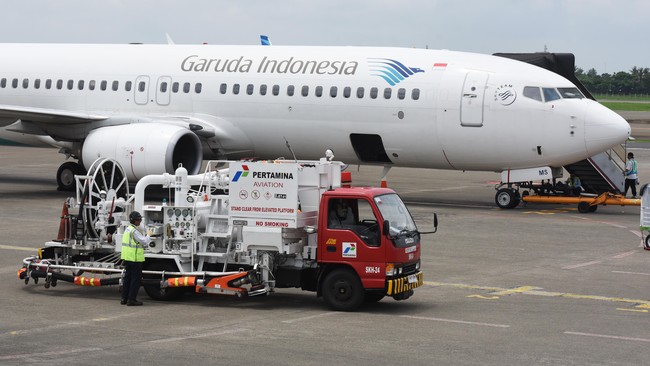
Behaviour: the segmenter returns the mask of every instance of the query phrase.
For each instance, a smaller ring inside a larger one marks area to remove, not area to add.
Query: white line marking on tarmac
[[[58,350],[60,351],[42,352],[42,351],[34,353],[28,354],[20,354],[12,355],[0,356],[0,360],[14,360],[18,359],[25,360],[36,360],[48,358],[50,362],[49,357],[53,356],[68,355],[75,353],[87,353],[99,351],[104,350],[101,348],[92,347],[94,348],[84,348],[68,349]]]
[[[618,259],[623,258],[634,254],[638,251],[636,250],[632,251],[621,253],[612,257]]]
[[[573,265],[562,267],[562,269],[573,269],[587,266],[597,264],[602,263],[602,261],[593,261],[589,262]]]
[[[499,324],[487,323],[467,321],[450,319],[439,318],[429,317],[413,316],[405,315],[401,315],[401,317],[419,320],[424,320],[442,322],[455,323],[460,324],[473,325],[504,328],[509,328],[511,325]]]
[[[323,313],[315,315],[305,317],[297,318],[289,320],[283,320],[282,323],[285,323],[290,324],[296,322],[322,317],[332,315],[337,313],[335,312],[325,312],[327,313]]]
[[[180,341],[191,339],[196,339],[200,338],[220,336],[228,334],[237,333],[239,332],[250,331],[250,329],[239,328],[241,329],[222,330],[215,332],[204,333],[198,334],[194,334],[181,337],[173,337],[156,340],[151,341],[147,343],[162,343]]]
[[[15,246],[4,245],[0,245],[0,249],[13,250],[22,251],[26,251],[35,252],[39,250],[36,248],[31,248]]]
[[[650,276],[650,273],[633,272],[621,271],[612,271],[612,273],[625,274],[639,275],[646,276]]]
[[[639,237],[642,238],[642,235],[640,231],[634,230],[630,230],[630,232]]]
[[[612,339],[623,340],[628,341],[645,342],[650,343],[650,339],[642,338],[629,337],[609,335],[597,334],[590,333],[574,332],[567,331],[563,333],[569,335],[574,335],[592,337]]]

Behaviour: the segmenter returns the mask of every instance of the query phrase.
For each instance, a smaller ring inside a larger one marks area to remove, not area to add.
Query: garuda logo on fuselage
[[[425,71],[419,68],[408,67],[396,60],[383,58],[369,58],[368,61],[370,70],[372,76],[377,76],[386,81],[389,85],[393,86],[405,79],[417,73],[422,73]]]

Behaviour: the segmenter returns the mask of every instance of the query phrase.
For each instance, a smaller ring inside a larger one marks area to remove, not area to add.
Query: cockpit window
[[[554,88],[542,88],[545,102],[561,99],[561,97],[557,90]]]
[[[531,86],[526,86],[523,91],[523,95],[526,97],[542,102],[542,98],[540,88]]]
[[[558,88],[559,93],[561,94],[562,98],[569,99],[583,99],[584,95],[582,94],[578,88]]]

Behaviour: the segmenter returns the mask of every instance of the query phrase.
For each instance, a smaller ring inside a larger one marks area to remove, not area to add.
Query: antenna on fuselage
[[[283,137],[285,140],[286,145],[289,150],[291,153],[295,161],[297,162],[297,160],[296,156],[289,143],[287,139],[283,135]]]

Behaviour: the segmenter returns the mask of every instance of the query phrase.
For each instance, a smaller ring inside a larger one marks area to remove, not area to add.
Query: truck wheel
[[[161,288],[159,284],[143,284],[144,290],[151,299],[159,301],[171,301],[179,299],[184,294],[185,290],[184,288]],[[146,266],[145,270],[153,270],[177,272],[178,268],[172,263],[166,262],[168,263],[154,263],[150,266]],[[143,279],[160,279],[160,275],[144,275]]]
[[[507,188],[498,189],[495,199],[497,206],[503,209],[511,209],[515,207],[520,203],[520,199],[515,191],[511,189]]]
[[[332,309],[338,311],[355,311],[363,302],[365,293],[360,280],[356,274],[348,269],[335,269],[327,275],[323,283],[322,293],[325,303]]]

